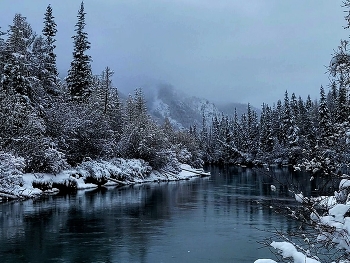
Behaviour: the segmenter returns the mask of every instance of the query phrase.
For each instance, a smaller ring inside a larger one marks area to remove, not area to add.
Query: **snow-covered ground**
[[[127,159],[118,158],[108,161],[87,161],[73,169],[63,171],[58,174],[30,173],[21,173],[20,169],[14,165],[9,165],[2,167],[4,172],[7,168],[7,181],[0,181],[0,198],[5,199],[30,198],[44,194],[53,194],[61,191],[57,188],[64,189],[74,189],[78,190],[96,188],[100,185],[110,186],[117,185],[128,185],[140,183],[153,182],[183,180],[199,176],[198,170],[194,169],[188,165],[182,163],[180,172],[166,171],[161,172],[153,170],[145,161],[137,159]],[[14,160],[18,162],[22,160]]]

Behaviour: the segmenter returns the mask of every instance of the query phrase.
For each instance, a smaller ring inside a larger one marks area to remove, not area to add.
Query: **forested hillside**
[[[166,117],[174,127],[178,129],[188,129],[194,126],[201,128],[203,124],[203,118],[207,121],[211,120],[216,116],[220,116],[223,114],[232,118],[236,108],[237,115],[241,116],[246,110],[246,105],[241,103],[232,103],[228,104],[220,103],[214,103],[206,99],[199,96],[188,96],[188,95],[178,91],[177,89],[170,85],[161,84],[156,87],[155,95],[151,96],[146,96],[149,107],[150,113],[155,120],[159,123],[163,124]],[[259,112],[260,114],[260,110],[256,109]]]

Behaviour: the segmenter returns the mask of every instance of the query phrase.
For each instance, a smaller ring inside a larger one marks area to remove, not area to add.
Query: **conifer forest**
[[[88,54],[91,45],[85,27],[85,12],[83,2],[78,12],[73,39],[74,47],[69,71],[64,79],[59,78],[56,64],[55,43],[55,36],[60,27],[56,25],[52,7],[49,5],[43,17],[44,25],[41,34],[35,33],[24,15],[16,14],[8,29],[2,28],[0,43],[0,73],[1,77],[0,96],[0,124],[1,128],[0,147],[3,158],[20,157],[25,158],[25,171],[56,173],[70,166],[74,166],[87,159],[109,159],[115,157],[144,159],[155,169],[164,167],[171,163],[186,163],[200,168],[204,163],[258,165],[267,164],[282,164],[303,165],[311,169],[336,169],[348,162],[350,133],[348,88],[349,82],[349,66],[348,41],[342,40],[331,59],[328,71],[331,81],[328,87],[320,87],[320,96],[318,100],[311,100],[310,96],[302,98],[286,90],[283,98],[272,105],[263,104],[261,112],[257,112],[248,104],[246,113],[241,116],[234,112],[229,116],[222,114],[208,120],[203,114],[203,121],[201,126],[192,125],[189,129],[175,130],[166,118],[163,123],[157,123],[149,116],[143,93],[148,91],[139,88],[125,100],[121,100],[118,93],[112,82],[113,70],[107,66],[103,72],[94,74],[91,68],[92,59]]]

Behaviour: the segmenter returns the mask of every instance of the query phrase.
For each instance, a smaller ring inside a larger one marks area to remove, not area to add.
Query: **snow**
[[[169,106],[160,99],[156,99],[153,103],[152,107],[153,111],[157,112],[159,114],[164,118],[168,118],[168,119],[172,126],[177,128],[181,130],[184,129],[183,125],[171,117]]]
[[[254,262],[255,263],[278,263],[276,261],[269,259],[259,259]]]
[[[337,200],[335,196],[319,196],[321,197],[313,198],[311,200],[316,203],[318,207],[325,209],[328,209],[332,207],[337,204]]]
[[[17,170],[16,166],[9,166],[7,173],[15,174],[16,180],[21,184],[9,185],[4,184],[0,193],[3,193],[2,197],[14,198],[30,198],[44,194],[53,194],[58,193],[59,189],[51,187],[55,184],[67,186],[72,185],[78,190],[98,188],[98,185],[87,181],[95,180],[97,182],[101,182],[101,185],[110,186],[114,186],[122,183],[128,185],[138,183],[184,180],[199,176],[197,170],[188,165],[182,164],[180,169],[185,169],[176,174],[172,172],[165,171],[161,172],[152,170],[148,163],[142,160],[136,159],[127,159],[118,158],[108,161],[86,161],[74,169],[65,170],[55,175],[51,174],[37,173],[29,173],[23,174]],[[13,163],[17,163],[18,159],[13,159]],[[41,189],[32,186],[34,185]]]
[[[304,199],[303,193],[302,192],[298,194],[295,194],[295,200],[300,203],[303,203]]]
[[[339,185],[339,190],[342,190],[347,188],[350,187],[350,180],[348,179],[342,179]]]
[[[285,258],[293,258],[294,262],[295,263],[320,263],[320,261],[307,257],[306,255],[300,252],[296,249],[294,245],[288,242],[273,242],[272,241],[271,246],[280,251],[284,259]]]

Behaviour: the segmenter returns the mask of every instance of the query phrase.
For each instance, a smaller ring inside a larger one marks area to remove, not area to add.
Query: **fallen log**
[[[210,172],[207,172],[195,170],[190,170],[183,168],[182,169],[182,170],[190,172],[196,174],[200,175],[202,177],[209,176],[211,175]]]
[[[122,181],[108,177],[105,178],[113,182],[124,185],[127,185],[136,184],[134,183]]]
[[[23,197],[11,194],[6,193],[4,192],[0,192],[0,197],[2,198],[14,200],[18,199],[23,198]]]

